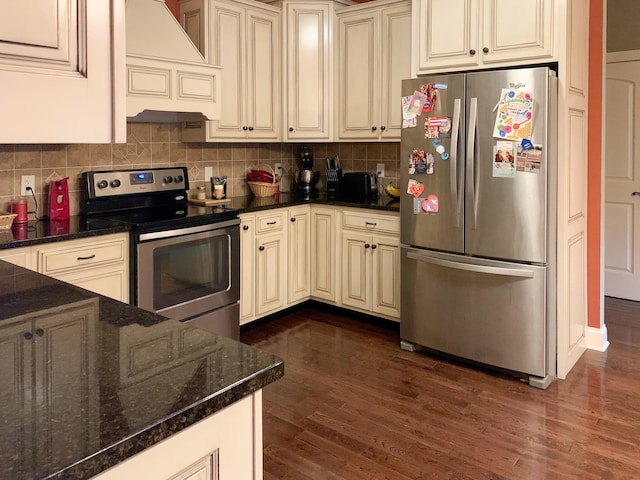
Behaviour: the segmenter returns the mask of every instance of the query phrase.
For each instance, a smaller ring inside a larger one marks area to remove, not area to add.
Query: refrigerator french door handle
[[[479,170],[476,164],[476,155],[479,149],[477,143],[477,127],[478,113],[477,98],[473,96],[470,100],[470,105],[468,129],[467,148],[467,162],[466,166],[467,170],[467,190],[469,191],[473,201],[473,228],[476,229],[478,202],[478,192]]]
[[[461,196],[463,189],[458,187],[459,182],[458,175],[458,157],[457,159],[459,136],[460,117],[461,109],[461,99],[454,99],[454,105],[452,123],[452,131],[450,153],[450,183],[452,200],[454,207],[454,226],[459,228],[462,211],[461,209],[462,203]]]
[[[534,272],[526,269],[510,268],[497,267],[464,263],[460,263],[432,257],[418,253],[414,251],[407,252],[407,257],[419,261],[447,268],[486,274],[507,276],[511,277],[532,278],[534,277]]]

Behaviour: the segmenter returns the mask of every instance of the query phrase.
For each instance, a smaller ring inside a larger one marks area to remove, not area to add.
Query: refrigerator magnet
[[[425,200],[421,198],[414,198],[413,201],[413,213],[416,214],[421,214],[422,212],[422,200]]]
[[[530,140],[528,139],[522,139],[521,143],[520,145],[523,151],[529,150],[534,148],[534,146]]]
[[[436,87],[434,83],[430,83],[428,84],[423,84],[418,87],[420,91],[425,97],[423,102],[422,107],[421,113],[428,113],[434,110],[437,99]]]
[[[434,173],[434,158],[432,154],[428,153],[426,157],[426,172],[429,176],[430,175]]]
[[[409,170],[408,172],[410,176],[417,173],[425,173],[426,169],[426,164],[425,162],[426,154],[424,150],[413,149],[409,155]],[[424,165],[424,170],[422,166],[422,165]]]
[[[403,117],[402,128],[409,128],[416,127],[417,123],[416,114],[411,111],[411,104],[412,96],[403,96],[402,99],[402,113]]]
[[[517,159],[517,166],[516,168],[518,172],[532,173],[536,174],[540,173],[542,166],[542,151],[543,149],[542,145],[535,145],[530,150],[519,151]]]
[[[531,92],[520,90],[504,89],[503,87],[497,111],[493,134],[494,137],[507,140],[514,140],[518,141],[527,138],[531,138],[533,117],[533,96]]]
[[[439,203],[437,195],[431,194],[427,196],[427,198],[422,200],[422,209],[425,213],[432,214],[437,214],[439,210]]]
[[[517,143],[506,141],[498,141],[493,149],[494,156],[493,165],[493,177],[515,177],[516,171],[517,147]]]
[[[414,116],[421,115],[423,106],[426,101],[426,95],[419,91],[415,91],[411,97],[410,103],[408,111],[410,113]]]
[[[424,184],[413,179],[410,179],[408,182],[407,193],[412,195],[416,198],[420,197],[420,196],[424,191]]]
[[[424,129],[425,127],[425,138],[430,139],[435,139],[441,137],[451,137],[451,119],[448,117],[429,117],[425,119]]]

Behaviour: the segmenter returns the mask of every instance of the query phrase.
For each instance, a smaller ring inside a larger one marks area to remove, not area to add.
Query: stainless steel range
[[[188,205],[188,180],[186,167],[131,170],[90,171],[82,174],[83,199],[81,209],[90,228],[126,224],[132,227],[131,299],[138,307],[189,323],[208,331],[233,338],[239,339],[239,212],[222,206],[212,207],[193,207]]]

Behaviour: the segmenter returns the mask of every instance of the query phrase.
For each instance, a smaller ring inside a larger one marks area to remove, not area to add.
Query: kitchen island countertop
[[[284,372],[283,362],[277,357],[254,348],[107,298],[0,260],[0,326],[3,364],[0,391],[0,479],[84,479],[89,478],[236,402],[281,377]]]

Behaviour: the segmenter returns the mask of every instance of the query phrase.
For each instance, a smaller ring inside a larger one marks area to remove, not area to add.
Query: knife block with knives
[[[342,178],[342,170],[340,164],[339,157],[335,156],[337,157],[331,158],[326,158],[326,162],[327,166],[326,171],[326,177],[327,193],[328,197],[335,197],[339,195],[340,191],[340,185]]]

